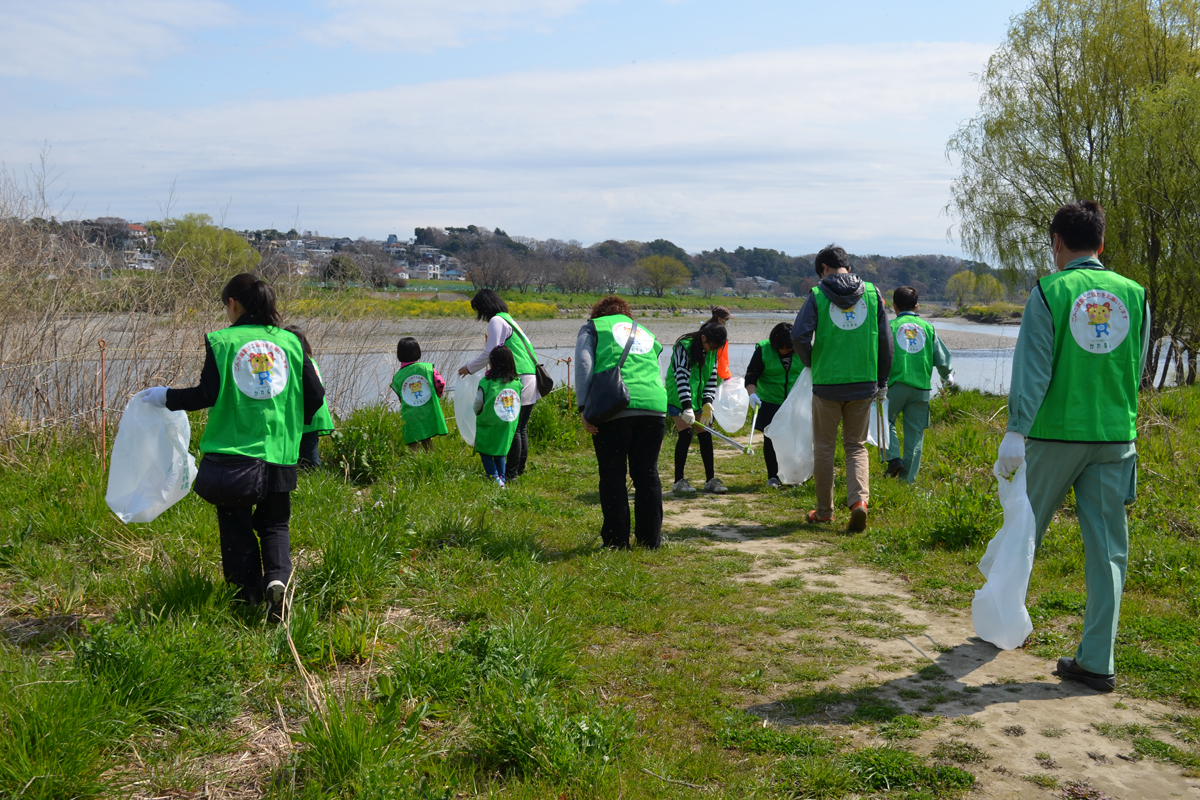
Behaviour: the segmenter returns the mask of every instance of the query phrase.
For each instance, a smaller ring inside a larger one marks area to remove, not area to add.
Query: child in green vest
[[[312,422],[304,426],[300,444],[298,467],[302,469],[315,469],[321,466],[319,455],[319,437],[329,435],[334,431],[335,427],[328,405],[326,396],[326,400],[314,416]],[[300,342],[305,355],[311,362],[320,380],[320,373],[318,365],[313,354],[313,350],[302,329],[297,326],[290,326],[284,329],[296,336]]]
[[[779,323],[771,331],[768,339],[757,344],[745,375],[745,387],[750,396],[750,407],[758,409],[755,430],[762,432],[770,424],[804,368],[798,359],[793,359],[792,323]],[[775,488],[783,487],[778,475],[778,463],[773,443],[770,438],[764,438],[763,450],[768,474],[767,486]]]
[[[924,433],[929,425],[929,409],[932,369],[937,368],[946,388],[955,386],[950,363],[950,354],[931,324],[917,316],[918,294],[916,288],[905,286],[894,290],[893,304],[898,316],[890,322],[895,348],[888,388],[890,437],[887,451],[888,465],[885,476],[902,478],[909,483],[914,482],[919,471]],[[904,418],[904,440],[902,457],[896,422],[901,414]]]
[[[506,458],[515,436],[521,409],[521,385],[512,351],[506,345],[499,345],[489,352],[488,369],[477,390],[474,406],[477,417],[475,448],[480,455],[485,472],[503,488],[505,484]]]
[[[666,381],[668,412],[677,428],[678,438],[675,450],[675,482],[671,490],[677,494],[690,494],[696,491],[683,475],[696,424],[711,425],[713,413],[712,404],[720,381],[716,366],[717,353],[727,340],[726,328],[712,321],[705,323],[696,333],[680,336],[674,347]],[[699,428],[698,436],[706,478],[703,491],[720,494],[727,492],[727,488],[715,475],[712,434]],[[695,407],[701,407],[701,415],[697,418]]]
[[[411,336],[399,339],[396,352],[401,367],[394,375],[391,386],[400,400],[404,439],[410,449],[432,450],[434,436],[446,435],[448,431],[439,399],[444,395],[445,381],[432,364],[420,361],[422,353],[418,341]]]

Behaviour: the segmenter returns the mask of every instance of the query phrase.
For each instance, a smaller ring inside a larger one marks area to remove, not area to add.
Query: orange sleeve
[[[718,350],[717,367],[718,376],[723,380],[730,380],[732,376],[729,365],[729,360],[728,341]]]

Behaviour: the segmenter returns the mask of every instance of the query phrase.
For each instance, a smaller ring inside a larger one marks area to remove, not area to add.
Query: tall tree
[[[691,280],[691,274],[687,267],[679,260],[668,256],[654,255],[642,259],[638,262],[638,266],[644,273],[649,287],[657,297],[662,297],[666,292],[686,283]]]

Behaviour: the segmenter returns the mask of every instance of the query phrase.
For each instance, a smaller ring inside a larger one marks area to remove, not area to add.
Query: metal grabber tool
[[[753,443],[756,427],[756,422],[761,404],[755,407],[749,437],[748,444],[744,452],[748,455],[754,454]]]
[[[746,454],[751,452],[748,446],[744,446],[728,436],[706,425],[700,423],[696,423],[701,429],[710,433],[714,436],[718,438]]]

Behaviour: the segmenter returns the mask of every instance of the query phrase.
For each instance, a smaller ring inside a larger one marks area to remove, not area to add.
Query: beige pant
[[[834,463],[838,427],[841,423],[846,465],[847,505],[851,506],[860,501],[869,504],[869,456],[865,443],[867,436],[873,399],[842,402],[827,400],[814,395],[812,402],[814,437],[814,477],[818,516],[833,517]]]

